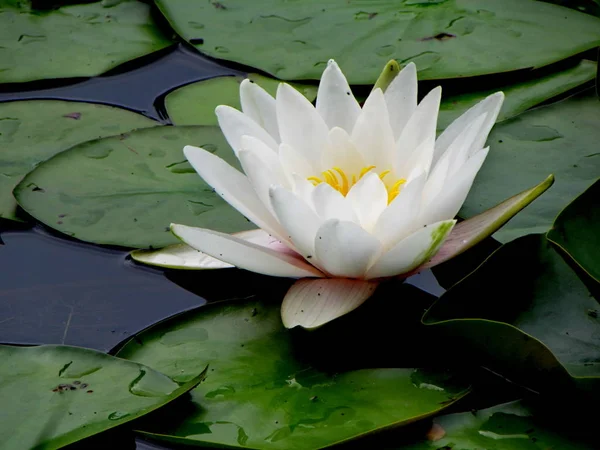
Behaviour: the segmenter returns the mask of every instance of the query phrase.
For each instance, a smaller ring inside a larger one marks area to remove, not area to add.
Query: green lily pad
[[[23,82],[48,78],[85,77],[98,75],[125,62],[167,47],[171,42],[163,36],[151,18],[150,6],[137,0],[126,0],[118,2],[99,2],[88,4],[64,6],[57,10],[31,10],[28,1],[0,0],[0,83]]]
[[[454,120],[471,107],[488,96],[498,91],[503,91],[505,95],[505,100],[497,120],[499,122],[512,118],[544,101],[566,92],[594,79],[597,71],[597,62],[583,60],[577,65],[561,71],[530,78],[526,81],[504,86],[489,90],[472,92],[443,98],[440,108],[437,125],[439,130],[443,130]]]
[[[411,60],[417,64],[420,79],[437,79],[463,77],[541,67],[600,45],[600,19],[566,8],[531,0],[506,0],[502,2],[471,0],[467,2],[415,0],[399,3],[395,0],[380,1],[375,4],[316,0],[293,2],[282,0],[263,0],[250,2],[243,0],[216,0],[199,3],[195,0],[156,0],[157,4],[177,33],[203,53],[215,58],[232,61],[261,69],[279,79],[294,80],[319,79],[328,59],[334,58],[347,75],[351,84],[373,84],[385,64],[392,58],[403,64]]]
[[[48,159],[58,153],[80,143],[93,139],[119,134],[133,129],[154,126],[158,123],[143,116],[123,109],[96,104],[49,100],[0,102],[0,219],[20,220],[16,215],[17,204],[11,192],[21,179],[39,163]]]
[[[438,412],[468,392],[466,385],[445,372],[414,369],[368,369],[334,373],[318,370],[307,357],[298,357],[298,341],[293,340],[294,334],[283,328],[280,316],[280,304],[255,300],[215,303],[165,321],[137,335],[118,352],[118,356],[151,365],[179,381],[186,381],[199,365],[209,364],[207,381],[192,392],[192,405],[180,405],[179,411],[169,410],[155,422],[142,428],[142,432],[155,438],[190,444],[223,446],[227,448],[284,449],[322,448],[378,430],[411,422]]]
[[[600,281],[600,179],[564,209],[557,218],[552,228],[547,235],[548,239],[560,247],[595,280]],[[600,159],[600,152],[595,157]]]
[[[214,78],[190,84],[175,90],[167,95],[165,99],[165,107],[172,122],[177,125],[218,125],[214,109],[219,105],[229,105],[241,111],[239,86],[244,77],[227,76]],[[280,81],[257,74],[251,74],[246,77],[259,85],[274,96]],[[312,102],[316,97],[317,87],[305,84],[293,83],[292,85],[303,94]]]
[[[92,350],[76,347],[47,345],[36,347],[22,347],[0,346],[0,415],[0,432],[3,450],[56,449],[102,431],[125,423],[152,411],[184,394],[201,382],[205,375],[205,366],[198,367],[185,383],[178,383],[166,376],[148,367]]]
[[[176,222],[228,232],[239,231],[255,227],[216,194],[197,174],[184,157],[182,149],[187,143],[210,149],[233,165],[237,164],[236,158],[217,127],[153,127],[125,134],[83,143],[57,155],[39,166],[25,177],[14,191],[15,198],[27,212],[50,227],[81,240],[97,243],[139,248],[163,246],[180,242],[169,231],[170,222]]]
[[[495,371],[521,379],[536,390],[546,388],[558,379],[573,380],[584,389],[600,388],[600,306],[583,283],[542,235],[529,235],[506,244],[498,250],[473,273],[446,292],[425,314],[423,321],[444,335],[452,347],[468,353],[476,360],[492,366]]]
[[[517,192],[533,185],[550,173],[554,174],[556,179],[554,186],[493,235],[502,242],[507,242],[519,236],[547,231],[560,211],[575,197],[595,182],[600,172],[600,154],[597,149],[600,138],[600,103],[591,89],[581,94],[560,102],[533,110],[495,126],[488,140],[491,150],[459,214],[466,219],[484,211]]]
[[[483,449],[492,450],[538,450],[549,449],[572,450],[593,450],[595,446],[590,445],[571,436],[558,434],[556,425],[535,417],[535,409],[530,408],[525,402],[517,401],[496,406],[482,410],[441,416],[434,419],[432,428],[427,434],[427,441],[401,447],[405,450],[437,450],[444,449],[477,450]]]

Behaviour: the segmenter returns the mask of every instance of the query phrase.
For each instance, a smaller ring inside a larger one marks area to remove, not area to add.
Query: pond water
[[[62,236],[31,219],[32,226],[0,220],[0,236],[4,244],[0,249],[0,343],[24,345],[41,344],[67,344],[109,351],[133,334],[156,322],[172,315],[201,305],[210,300],[242,297],[267,278],[249,274],[238,276],[245,282],[238,286],[228,286],[221,275],[206,276],[198,273],[175,273],[137,265],[128,258],[126,249],[108,248],[84,243]],[[192,82],[221,75],[236,75],[242,72],[222,66],[178,45],[150,59],[143,59],[140,66],[131,65],[101,77],[62,81],[50,82],[22,84],[0,92],[0,101],[23,99],[57,99],[86,101],[121,106],[144,114],[149,117],[165,121],[162,106],[164,95],[175,88]],[[80,442],[70,448],[129,448],[148,449],[167,448],[134,439],[129,431],[117,429]],[[443,292],[430,271],[410,278],[410,283],[436,295]]]

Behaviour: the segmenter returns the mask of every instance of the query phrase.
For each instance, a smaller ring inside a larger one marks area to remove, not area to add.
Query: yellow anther
[[[358,178],[359,180],[366,174],[371,170],[375,168],[377,166],[371,165],[373,166],[368,166],[362,169],[360,173]]]
[[[406,183],[406,179],[401,178],[397,182],[396,181],[388,191],[388,204],[392,202],[397,196],[400,192],[401,188],[402,185]]]
[[[339,184],[334,172],[330,170],[328,170],[322,173],[324,177],[326,182],[335,188]]]
[[[348,193],[349,189],[349,185],[347,176],[346,175],[342,169],[338,167],[334,167],[333,170],[335,170],[340,176],[342,180],[341,192],[344,196]]]
[[[384,177],[392,171],[389,170],[388,170],[381,172],[379,175],[380,179],[383,180]]]
[[[307,180],[313,183],[314,186],[316,186],[321,183],[323,182],[320,178],[313,176],[309,177],[308,176]]]

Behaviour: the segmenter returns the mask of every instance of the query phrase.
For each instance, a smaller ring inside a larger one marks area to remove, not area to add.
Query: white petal
[[[441,87],[438,87],[430,91],[419,104],[405,126],[400,136],[396,142],[394,168],[398,170],[403,167],[410,156],[423,142],[429,139],[435,139],[437,119],[441,96]]]
[[[256,155],[256,157],[260,159],[262,164],[270,171],[277,176],[278,182],[290,186],[287,183],[287,179],[284,174],[279,155],[271,150],[263,141],[251,136],[245,135],[241,137],[241,151],[248,151]]]
[[[352,141],[349,134],[341,128],[335,127],[329,131],[327,147],[322,156],[321,163],[321,171],[329,170],[335,167],[339,167],[348,174],[360,173],[361,169],[366,166],[364,159]]]
[[[456,221],[454,220],[447,220],[422,227],[417,231],[399,242],[386,253],[379,258],[368,271],[366,278],[369,279],[394,276],[406,273],[411,271],[434,256],[450,233]]]
[[[433,156],[435,145],[435,138],[432,134],[432,136],[425,138],[405,161],[401,167],[395,168],[394,172],[397,178],[403,178],[407,179],[416,172],[419,173],[424,172],[429,173]]]
[[[252,136],[262,141],[276,153],[278,145],[268,132],[248,116],[241,112],[231,107],[224,105],[219,105],[215,110],[220,128],[229,144],[236,154],[241,150],[241,138],[245,135]]]
[[[270,201],[273,209],[280,223],[285,230],[286,234],[286,238],[290,239],[298,251],[304,257],[309,260],[314,257],[315,252],[314,245],[316,233],[323,221],[317,215],[310,206],[293,193],[279,186],[274,186],[269,190]]]
[[[373,260],[379,253],[381,246],[377,239],[358,225],[351,222],[343,222],[336,219],[331,219],[323,224],[317,232],[315,243],[315,249],[317,260],[321,266],[330,274],[336,277],[354,278],[363,276]]]
[[[284,172],[288,178],[293,179],[292,174],[298,174],[301,178],[306,178],[318,175],[318,171],[314,167],[304,156],[289,144],[282,143],[279,148],[279,160]]]
[[[323,277],[322,273],[299,257],[292,256],[286,253],[279,252],[244,240],[234,236],[206,229],[190,227],[173,223],[170,230],[181,240],[192,247],[211,256],[240,268],[259,273],[273,276],[299,278],[304,277]]]
[[[286,328],[292,328],[299,326],[308,329],[314,329],[348,313],[359,306],[372,295],[378,286],[378,282],[339,278],[314,280],[306,279],[298,280],[287,292],[281,307],[281,314],[283,323]]]
[[[323,221],[334,218],[344,221],[349,221],[358,223],[358,219],[356,215],[349,199],[345,197],[338,191],[326,183],[321,183],[313,189],[312,200],[316,213],[320,216]]]
[[[373,90],[365,102],[351,134],[352,140],[368,165],[375,165],[379,171],[389,170],[392,166],[394,147],[394,139],[392,130],[390,125],[386,102],[382,90],[378,88]]]
[[[377,221],[380,215],[388,204],[388,193],[384,184],[376,173],[370,172],[364,176],[352,187],[347,195],[360,222],[363,228],[370,231]]]
[[[292,175],[294,185],[293,192],[301,199],[313,209],[312,198],[312,194],[315,188],[315,186],[305,178],[301,177],[297,174]]]
[[[272,215],[273,213],[269,196],[269,190],[271,186],[276,185],[285,186],[278,175],[272,172],[269,168],[257,154],[246,150],[241,150],[238,156],[245,173],[258,197]]]
[[[221,196],[224,200],[259,227],[278,237],[283,236],[283,230],[275,218],[261,201],[247,177],[231,166],[226,162],[212,153],[197,147],[186,146],[183,152],[190,163],[207,184],[214,188],[216,193]]]
[[[504,95],[501,91],[489,96],[471,108],[451,123],[437,139],[433,163],[435,164],[437,161],[450,145],[466,126],[482,114],[486,113],[488,114],[484,123],[480,129],[477,137],[473,142],[469,151],[469,156],[483,147],[489,133],[495,122],[502,105],[504,99]]]
[[[422,209],[436,198],[440,194],[446,183],[450,161],[448,158],[444,158],[436,164],[428,178],[422,195]],[[425,222],[421,224],[427,223]]]
[[[322,151],[326,143],[328,133],[328,129],[323,119],[313,106],[303,95],[287,84],[281,83],[277,91],[276,108],[281,141],[290,145],[303,155],[308,161],[314,164],[320,161]]]
[[[384,93],[385,99],[387,104],[390,120],[390,124],[394,134],[395,141],[399,138],[402,131],[417,107],[417,80],[416,65],[411,62],[400,71],[400,72],[392,81]]]
[[[241,83],[240,88],[240,100],[243,113],[252,119],[269,133],[276,142],[280,142],[276,111],[275,99],[261,87],[257,84],[252,82],[248,79],[244,79]]]
[[[488,153],[489,148],[481,150],[474,155],[456,172],[454,176],[446,180],[446,182],[438,195],[422,206],[419,223],[426,224],[455,217],[465,200],[471,188],[472,184]]]
[[[373,234],[380,240],[384,249],[389,249],[399,241],[414,231],[415,223],[419,212],[422,192],[427,177],[424,172],[413,180],[405,185],[396,197],[381,214],[373,230]]]
[[[360,106],[353,95],[345,77],[335,61],[330,60],[323,74],[319,85],[316,104],[316,110],[323,118],[329,128],[339,127],[350,133],[352,130],[361,110]]]

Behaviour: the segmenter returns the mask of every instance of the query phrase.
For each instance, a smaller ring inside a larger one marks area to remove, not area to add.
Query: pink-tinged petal
[[[316,165],[319,161],[327,140],[328,128],[323,119],[310,102],[299,92],[287,84],[281,83],[277,91],[276,104],[277,116],[281,141],[290,145],[304,156],[311,164]]]
[[[468,156],[470,156],[476,151],[480,149],[484,146],[488,135],[495,122],[501,108],[504,99],[504,95],[501,91],[489,96],[468,110],[450,124],[438,138],[436,142],[433,164],[435,164],[459,134],[480,115],[487,113],[486,120],[479,130],[478,137],[474,139],[469,151]]]
[[[285,230],[286,236],[293,244],[300,254],[308,260],[314,257],[315,252],[314,245],[316,233],[320,226],[322,221],[310,206],[293,193],[280,186],[272,186],[269,192],[269,196],[272,207],[280,223]]]
[[[268,209],[259,198],[247,177],[231,166],[226,162],[212,153],[197,147],[186,146],[183,152],[190,163],[207,184],[214,188],[216,193],[243,215],[259,227],[276,236],[280,237],[284,235],[283,229]]]
[[[387,88],[384,93],[390,118],[390,124],[393,130],[395,141],[399,138],[405,126],[417,107],[417,88],[418,90],[416,68],[415,64],[411,62],[400,71]]]
[[[235,266],[219,260],[197,250],[185,244],[177,244],[156,250],[136,250],[130,253],[131,257],[138,262],[154,266],[169,268],[189,270],[198,270],[230,268]],[[297,256],[299,255],[263,230],[258,229],[234,233],[236,237],[277,251],[283,253],[287,253],[292,256]]]
[[[261,87],[257,84],[252,82],[248,79],[244,79],[240,86],[240,100],[243,113],[252,119],[269,133],[276,142],[280,142],[276,111],[275,99]]]
[[[548,189],[554,183],[554,176],[550,175],[540,184],[514,196],[478,215],[457,224],[454,228],[444,244],[431,260],[426,262],[415,270],[415,272],[427,269],[444,262],[462,253],[480,242],[495,232],[519,212],[527,206]]]
[[[338,191],[326,183],[321,183],[313,189],[312,200],[316,213],[320,216],[323,221],[334,218],[344,221],[349,221],[358,223],[358,219],[356,215],[349,199],[345,197]]]
[[[373,230],[373,235],[377,236],[385,250],[389,249],[399,241],[414,231],[415,223],[418,216],[420,205],[422,192],[426,181],[426,174],[422,172],[420,175],[404,186],[400,193],[388,206],[380,216]]]
[[[380,214],[384,211],[388,204],[388,193],[384,184],[376,173],[370,172],[361,178],[359,182],[352,187],[347,195],[347,199],[350,201],[357,216],[363,228],[370,231],[379,218]]]
[[[390,125],[387,105],[382,90],[378,88],[373,90],[365,102],[351,134],[352,141],[367,163],[376,166],[379,171],[387,170],[392,166],[394,146],[394,136]]]
[[[350,133],[361,110],[360,106],[352,94],[350,87],[345,77],[335,61],[329,60],[327,67],[322,75],[318,90],[316,105],[316,110],[323,118],[329,128],[339,127]]]
[[[378,282],[338,278],[331,279],[320,279],[316,280],[304,279],[296,281],[288,291],[281,306],[281,314],[283,323],[286,328],[292,328],[299,326],[308,329],[315,329],[354,310],[372,296],[378,286]]]
[[[288,253],[280,252],[239,238],[235,236],[206,229],[190,227],[173,223],[170,228],[174,235],[190,246],[213,257],[245,270],[272,276],[297,278],[310,277],[323,277],[322,273],[314,267],[307,263],[299,256],[293,256]]]
[[[378,255],[381,249],[381,245],[378,239],[353,222],[343,222],[336,219],[331,219],[322,224],[316,234],[315,245],[315,252],[318,264],[329,274],[335,277],[355,278],[362,277],[372,262]]]
[[[454,220],[447,220],[423,227],[399,242],[376,261],[368,271],[365,278],[372,279],[395,276],[411,272],[417,267],[432,258],[442,245],[450,233],[456,221]]]
[[[229,144],[236,154],[241,150],[241,138],[245,135],[252,136],[264,142],[268,147],[277,152],[278,148],[278,144],[270,134],[263,128],[248,116],[241,112],[229,106],[221,105],[215,109],[220,128]]]

